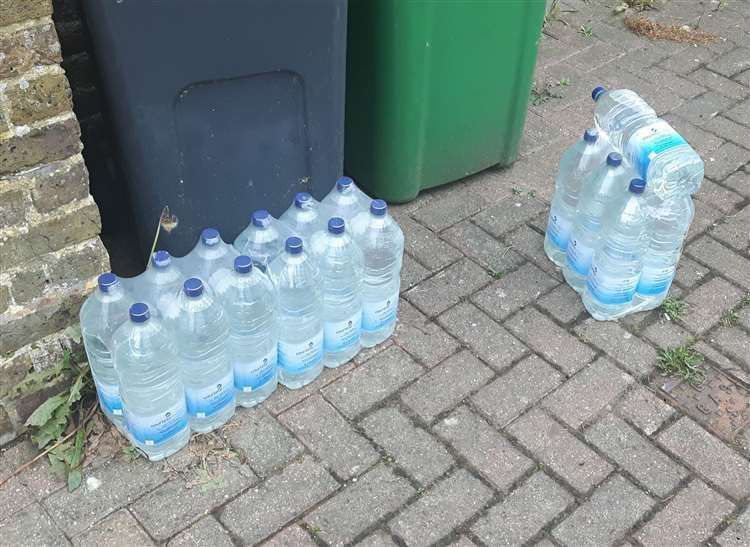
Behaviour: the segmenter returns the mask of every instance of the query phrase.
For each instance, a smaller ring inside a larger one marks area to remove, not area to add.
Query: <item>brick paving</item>
[[[746,398],[750,387],[750,2],[658,2],[662,9],[645,14],[665,22],[695,23],[726,38],[707,46],[653,43],[630,34],[612,11],[615,0],[563,0],[561,16],[567,24],[553,20],[542,37],[535,79],[562,96],[530,106],[519,159],[510,169],[491,169],[450,186],[425,193],[412,203],[392,207],[407,239],[398,330],[392,340],[363,352],[351,364],[325,373],[314,384],[294,393],[281,387],[260,409],[243,410],[219,432],[194,438],[189,449],[159,464],[130,459],[114,434],[105,434],[85,470],[82,488],[71,494],[40,462],[0,488],[0,545],[750,545],[750,411],[732,407],[734,430],[705,418],[699,401],[689,412],[668,393],[675,383],[656,371],[658,350],[692,343]],[[687,304],[683,316],[668,322],[657,309],[609,324],[592,321],[543,253],[542,239],[559,154],[591,123],[590,88],[599,83],[635,88],[688,139],[705,160],[707,179],[696,197],[696,219],[672,291]],[[33,455],[27,440],[0,454],[0,480]],[[701,392],[684,385],[671,393],[692,391],[696,401]],[[591,37],[578,30],[585,25],[591,28]]]

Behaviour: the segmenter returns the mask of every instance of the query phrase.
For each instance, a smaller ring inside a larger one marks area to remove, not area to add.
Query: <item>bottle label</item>
[[[362,329],[365,331],[372,332],[380,330],[386,327],[396,319],[398,303],[398,291],[389,298],[377,301],[363,302]]]
[[[143,416],[134,414],[127,409],[124,410],[127,428],[136,440],[143,445],[149,446],[163,443],[188,426],[188,420],[185,399],[181,399],[166,411],[156,414]]]
[[[200,418],[205,418],[213,415],[222,409],[233,401],[235,396],[233,371],[230,371],[222,378],[217,382],[207,386],[199,388],[186,388],[187,410],[191,417]]]
[[[559,249],[563,251],[567,249],[569,239],[572,228],[572,220],[560,214],[556,209],[551,209],[547,229],[547,234],[551,242]]]
[[[606,275],[599,266],[593,264],[589,275],[587,279],[587,289],[590,295],[599,302],[606,305],[626,304],[632,301],[635,291],[639,276],[637,275],[627,277]]]
[[[320,332],[311,338],[302,342],[297,342],[291,343],[280,340],[278,344],[278,358],[279,366],[292,373],[300,373],[316,366],[321,360],[323,356],[323,346],[324,332],[322,328]]]
[[[234,383],[237,390],[243,392],[251,392],[265,385],[274,378],[276,374],[277,360],[277,347],[275,346],[265,355],[261,358],[253,361],[244,361],[238,360],[233,363],[234,377]]]
[[[664,293],[668,290],[671,285],[672,280],[675,274],[675,267],[671,266],[651,267],[644,265],[642,273],[636,289],[636,292],[642,295],[651,296]]]
[[[345,350],[358,342],[361,336],[362,318],[362,312],[361,310],[344,320],[328,322],[324,323],[324,343],[325,351],[330,352],[336,352]]]
[[[96,389],[101,405],[110,413],[115,416],[123,416],[123,406],[119,391],[119,386],[115,384],[106,384],[95,380]]]
[[[626,146],[626,154],[634,168],[638,171],[641,177],[646,180],[648,169],[651,161],[659,154],[673,147],[687,144],[683,137],[678,134],[668,123],[663,120],[659,120],[636,131],[629,140]]]
[[[571,238],[567,247],[566,259],[568,264],[573,271],[580,275],[587,276],[591,265],[594,253],[594,248],[581,242],[582,241],[574,237]]]

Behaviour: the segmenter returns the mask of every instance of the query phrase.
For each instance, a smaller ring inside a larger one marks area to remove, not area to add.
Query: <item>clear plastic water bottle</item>
[[[629,180],[633,178],[630,169],[626,168],[621,155],[615,152],[607,154],[606,162],[586,179],[580,197],[576,214],[576,221],[571,233],[566,252],[566,260],[563,266],[563,273],[567,283],[579,293],[583,290],[598,242],[603,218],[610,205],[627,191]]]
[[[555,264],[562,267],[565,259],[565,255],[571,230],[575,220],[575,214],[584,179],[603,163],[610,147],[606,137],[601,137],[597,129],[592,128],[585,131],[582,139],[577,142],[564,153],[561,159],[555,185],[556,189],[552,202],[544,243],[544,248],[547,255]]]
[[[615,148],[625,156],[641,178],[648,181],[650,190],[660,199],[670,199],[680,194],[694,194],[700,187],[704,174],[704,164],[700,157],[685,140],[665,121],[656,117],[655,112],[636,94],[629,90],[620,90],[608,91],[602,87],[596,87],[592,93],[592,98],[596,101],[595,116],[597,126],[605,132]]]
[[[352,234],[363,254],[365,267],[362,292],[363,296],[362,347],[371,347],[385,341],[393,332],[396,325],[400,286],[400,272],[402,264],[404,244],[404,236],[399,226],[388,213],[387,203],[377,198],[370,203],[369,211],[358,214],[352,223]]]
[[[267,398],[277,388],[277,337],[276,314],[277,305],[274,287],[268,277],[260,272],[249,256],[242,255],[234,259],[234,272],[217,296],[223,304],[229,325],[229,354],[234,374],[234,382],[237,393],[237,404],[246,407],[255,406]]]
[[[98,287],[82,305],[79,316],[83,341],[102,411],[118,428],[123,429],[124,424],[123,405],[120,394],[118,379],[114,368],[113,351],[113,334],[128,318],[128,310],[132,300],[123,288],[118,277],[109,271],[98,276]]]
[[[326,196],[321,203],[329,208],[331,215],[341,218],[349,225],[354,217],[358,214],[367,210],[371,199],[361,190],[356,185],[350,177],[344,176],[339,178],[333,188]]]
[[[223,241],[218,231],[214,228],[207,228],[202,231],[198,242],[188,255],[182,259],[181,270],[186,277],[196,277],[213,287],[224,278],[230,274],[233,266],[233,260],[238,254],[232,246]]]
[[[345,221],[339,217],[334,217],[328,220],[327,231],[316,232],[312,238],[312,251],[318,261],[323,289],[324,349],[324,366],[334,368],[346,363],[358,353],[361,347],[362,303],[362,279],[364,271],[364,261],[362,252],[346,231]]]
[[[683,195],[654,205],[651,209],[653,219],[650,231],[650,241],[643,258],[643,270],[636,290],[635,307],[638,311],[652,309],[660,305],[666,296],[671,285],[682,250],[682,246],[694,216],[694,207],[692,199],[689,195]]]
[[[190,432],[184,390],[179,367],[176,349],[171,334],[156,317],[151,317],[149,307],[144,303],[135,303],[129,308],[130,319],[115,332],[115,365],[120,385],[120,391],[125,407],[125,418],[130,440],[153,461],[162,459],[176,452],[188,443]]]
[[[250,223],[246,229],[238,235],[233,245],[236,251],[241,255],[246,255],[251,257],[254,263],[262,272],[266,272],[269,264],[283,251],[284,241],[290,234],[288,229],[265,210],[258,210],[252,213]]]
[[[208,432],[221,426],[234,414],[236,401],[233,370],[230,362],[228,349],[229,333],[228,321],[220,302],[216,300],[211,290],[200,278],[193,277],[186,280],[178,300],[180,313],[175,336],[186,397],[191,429],[198,432]]]
[[[618,318],[631,310],[636,289],[641,273],[644,252],[649,240],[650,214],[643,195],[646,185],[642,179],[632,179],[629,185],[629,193],[614,207],[611,215],[605,219],[601,234],[601,242],[594,256],[583,296],[584,306],[596,320],[609,320]]]
[[[293,235],[286,240],[284,253],[280,254],[271,264],[269,269],[277,291],[279,336],[278,349],[279,381],[290,389],[297,389],[313,381],[323,369],[323,345],[324,333],[322,315],[323,311],[322,294],[319,271],[315,260],[304,251],[302,239]]]
[[[167,326],[171,328],[178,315],[178,307],[177,302],[182,283],[183,276],[169,252],[162,249],[153,253],[151,260],[151,266],[144,272],[140,292],[145,296],[146,302],[154,306],[156,310]]]
[[[323,206],[307,192],[301,192],[296,194],[293,204],[282,214],[279,220],[287,227],[292,235],[301,238],[304,242],[309,243],[309,239],[314,232],[325,228],[325,223],[330,215],[327,207]]]

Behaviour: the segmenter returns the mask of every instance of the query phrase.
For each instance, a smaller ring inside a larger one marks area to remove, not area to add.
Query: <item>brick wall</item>
[[[78,308],[95,283],[96,275],[110,266],[107,254],[98,236],[101,226],[99,211],[89,192],[88,172],[81,154],[80,127],[72,109],[71,92],[63,67],[60,44],[52,19],[51,0],[0,0],[0,444],[15,437],[28,414],[46,394],[40,393],[17,397],[10,389],[32,369],[41,369],[60,359],[63,349],[73,343],[65,330],[77,321]]]

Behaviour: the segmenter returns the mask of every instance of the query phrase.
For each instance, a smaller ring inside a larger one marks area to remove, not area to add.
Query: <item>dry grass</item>
[[[654,21],[642,16],[627,16],[624,21],[625,26],[635,34],[654,40],[666,40],[680,43],[699,44],[707,44],[716,42],[719,38],[718,36],[699,29],[695,29],[688,26],[669,25]]]

